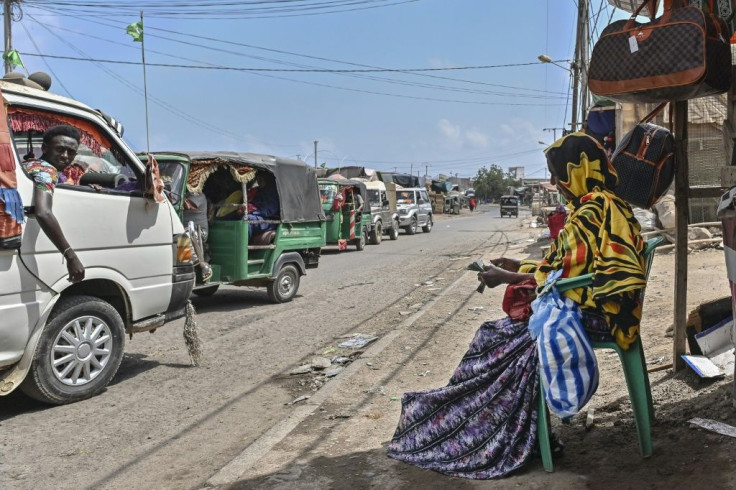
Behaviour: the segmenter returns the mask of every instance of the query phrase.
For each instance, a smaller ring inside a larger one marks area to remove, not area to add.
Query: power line
[[[464,83],[540,93],[569,96],[566,93],[512,86],[460,79],[404,69],[391,69],[375,66],[292,52],[221,39],[147,26],[148,31],[158,31],[203,40],[281,54],[365,68],[375,71],[392,71],[415,76],[429,78],[460,82]],[[264,58],[205,45],[189,42],[149,33],[149,36],[195,47],[266,61],[293,66],[306,66],[274,59]],[[422,86],[426,88],[438,88],[456,91],[464,91],[472,93],[485,93],[452,87],[416,84],[415,86]],[[99,25],[117,29],[124,27],[121,25],[113,25],[103,22],[91,20],[85,17],[77,17],[77,19]],[[372,77],[368,77],[356,75],[356,77],[402,84],[412,83],[402,81]],[[488,92],[492,95],[510,95],[523,98],[524,94],[512,94],[500,92],[496,93]],[[444,69],[475,69],[472,67],[459,67]],[[505,65],[494,65],[500,67]],[[525,66],[523,63],[518,66]],[[538,63],[530,63],[534,65]]]
[[[146,63],[150,67],[176,68],[183,69],[216,70],[220,70],[242,72],[246,72],[258,75],[305,84],[340,90],[377,95],[416,100],[457,103],[460,104],[473,104],[507,106],[534,106],[538,107],[548,105],[564,105],[558,104],[521,103],[499,102],[471,101],[452,99],[445,99],[398,94],[343,87],[328,84],[291,79],[270,75],[266,75],[261,72],[265,70],[246,68],[219,66],[208,66],[184,65],[161,63]],[[23,56],[41,57],[74,61],[83,61],[104,64],[113,64],[141,66],[140,62],[117,60],[109,60],[93,58],[83,55],[86,57],[79,57],[21,52]]]
[[[218,20],[230,20],[234,18],[276,18],[309,16],[341,13],[387,7],[417,2],[420,0],[344,0],[317,2],[312,5],[290,6],[268,6],[257,8],[205,8],[204,2],[188,4],[180,2],[176,3],[156,4],[140,2],[136,4],[129,2],[108,3],[74,2],[53,2],[38,0],[24,0],[27,4],[61,15],[69,15],[68,11],[73,8],[77,14],[92,15],[103,12],[108,17],[120,16],[129,17],[137,14],[142,10],[146,10],[146,16],[170,19],[188,18]],[[260,4],[298,2],[302,0],[275,0],[271,2],[234,2],[235,6],[249,3],[253,5]],[[200,7],[200,10],[195,10],[191,7]]]

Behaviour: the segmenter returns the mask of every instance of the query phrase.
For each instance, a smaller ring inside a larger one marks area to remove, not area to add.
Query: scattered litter
[[[395,396],[391,396],[393,397],[390,397],[390,401],[397,401],[398,399],[399,398]]]
[[[587,412],[587,414],[585,422],[585,426],[586,430],[590,430],[594,425],[594,419],[595,409],[592,407],[590,407]]]
[[[434,281],[440,281],[444,280],[444,278],[439,277],[434,279],[436,280]]]
[[[324,373],[327,378],[329,378],[333,377],[337,375],[345,369],[344,367],[340,366],[336,367],[328,370]]]
[[[345,419],[350,418],[353,416],[351,414],[345,413],[339,413],[337,414],[333,414],[327,417],[327,418],[331,420],[336,419]]]
[[[424,305],[421,303],[417,303],[409,307],[411,309],[417,310],[421,308]]]
[[[422,285],[420,284],[416,283],[418,284],[414,284],[414,287],[419,287]]]
[[[290,402],[285,404],[285,405],[289,406],[306,400],[310,398],[310,396],[308,395],[303,395],[299,397]]]
[[[443,288],[436,287],[432,287],[434,288],[428,288],[427,291],[438,291],[442,289]]]
[[[651,365],[655,365],[659,364],[665,360],[665,357],[663,356],[647,361],[646,364]]]
[[[377,394],[381,395],[385,393],[385,389],[384,386],[378,386],[371,389],[366,392],[373,394]]]
[[[352,359],[348,357],[336,357],[331,360],[332,364],[345,364],[349,363],[353,360]]]
[[[530,227],[533,228],[537,228],[538,226],[537,222],[535,221],[534,221],[530,223]]]
[[[382,414],[378,412],[374,412],[376,413],[372,413],[364,414],[364,417],[376,420],[381,418],[382,416]]]
[[[430,286],[434,285],[434,281],[430,280],[426,281],[421,284],[425,286]]]
[[[339,344],[339,347],[344,348],[358,349],[363,347],[372,342],[378,339],[378,337],[369,335],[359,334],[355,334],[351,339],[346,341]]]
[[[540,238],[550,238],[550,236],[551,234],[549,229],[546,229],[542,231],[540,235]]]
[[[358,283],[346,285],[339,287],[336,289],[340,290],[353,287],[357,287],[367,285],[371,285],[375,283],[373,282],[365,282],[361,283]]]
[[[333,346],[329,346],[329,347],[325,349],[322,353],[324,355],[326,355],[332,353],[336,351],[336,348]]]
[[[427,375],[431,374],[431,371],[429,370],[427,370],[421,373],[418,373],[418,376],[423,377],[427,376]]]
[[[451,261],[466,260],[471,257],[467,256],[462,256],[460,257],[452,257],[448,259]]]
[[[398,313],[402,316],[406,316],[410,315],[415,312],[409,311],[401,311]]]
[[[720,369],[708,358],[704,356],[686,355],[682,355],[683,360],[688,364],[699,377],[706,378],[715,378],[724,376]]]
[[[328,359],[323,357],[316,357],[311,360],[311,367],[314,369],[326,369],[330,367],[332,362]]]
[[[476,312],[483,311],[484,309],[484,307],[482,306],[476,306],[468,308],[469,311]]]
[[[709,419],[697,418],[698,417],[688,420],[689,423],[714,432],[731,437],[736,438],[736,427],[720,422],[713,420]]]
[[[306,364],[300,366],[293,370],[288,374],[292,375],[296,375],[305,374],[311,372],[311,366],[310,364]]]
[[[373,363],[371,362],[366,362],[366,365],[370,367],[371,366],[373,366]]]

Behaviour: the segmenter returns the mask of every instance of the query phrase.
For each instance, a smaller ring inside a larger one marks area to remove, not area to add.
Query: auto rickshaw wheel
[[[399,235],[399,224],[398,220],[394,220],[393,223],[392,227],[389,232],[389,238],[392,240],[397,240]]]
[[[291,264],[285,264],[280,269],[274,281],[270,283],[267,288],[268,296],[271,301],[275,303],[282,303],[291,301],[298,291],[300,280],[300,275],[295,265]]]
[[[416,233],[417,229],[417,220],[416,216],[412,216],[411,220],[409,225],[405,228],[408,235],[413,235]]]
[[[374,226],[374,228],[371,234],[370,241],[371,244],[376,245],[380,244],[382,240],[382,236],[383,230],[381,221],[377,221]]]
[[[364,229],[361,234],[359,238],[355,240],[355,244],[357,252],[358,251],[363,251],[365,247],[368,240],[367,239],[367,231]]]

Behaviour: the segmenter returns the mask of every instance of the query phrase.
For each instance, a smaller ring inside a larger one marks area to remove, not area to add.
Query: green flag
[[[22,61],[20,55],[17,50],[11,50],[3,53],[2,58],[7,62],[13,67],[24,66]]]
[[[143,42],[143,22],[139,21],[130,24],[126,28],[126,33],[132,37],[134,42]]]

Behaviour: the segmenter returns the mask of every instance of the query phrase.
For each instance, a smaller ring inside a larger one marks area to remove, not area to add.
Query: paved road
[[[273,425],[289,415],[291,407],[285,404],[311,388],[299,385],[287,372],[336,343],[336,338],[351,332],[375,332],[380,336],[402,319],[400,312],[430,299],[415,285],[433,279],[443,288],[462,273],[469,257],[475,258],[492,249],[496,255],[512,244],[521,245],[525,236],[519,219],[500,219],[497,207],[483,207],[472,214],[438,219],[432,232],[406,236],[358,251],[325,251],[318,269],[308,272],[293,303],[269,305],[264,291],[226,287],[212,297],[194,299],[206,358],[203,367],[191,368],[181,336],[182,321],[169,325],[153,335],[140,334],[129,340],[119,373],[107,391],[96,398],[68,406],[48,407],[29,400],[17,393],[0,400],[0,488],[197,488]]]

